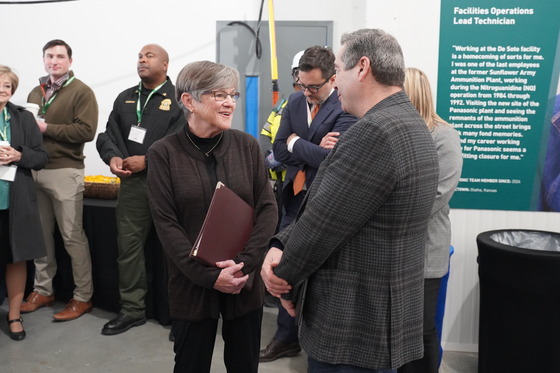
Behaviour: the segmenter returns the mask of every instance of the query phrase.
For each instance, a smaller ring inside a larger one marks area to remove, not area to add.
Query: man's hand
[[[296,309],[294,303],[291,301],[280,298],[281,304],[286,310],[290,316],[295,317],[296,315]]]
[[[40,119],[36,119],[37,124],[41,133],[45,133],[45,132],[47,128],[47,123],[44,121]]]
[[[146,169],[145,156],[139,155],[135,155],[137,156],[132,156],[124,159],[123,162],[123,168],[133,173],[137,173]]]
[[[214,285],[214,289],[215,289],[223,293],[232,294],[238,294],[244,286],[248,279],[249,275],[244,275],[241,271],[244,265],[243,261],[237,264],[232,260],[228,260],[216,263],[217,268],[223,268]]]
[[[114,174],[119,177],[125,177],[129,176],[133,173],[132,172],[125,169],[123,165],[123,159],[119,157],[115,157],[111,158],[109,166],[110,166],[110,171]]]
[[[273,246],[268,252],[264,260],[261,271],[261,276],[267,289],[270,294],[276,297],[281,297],[281,295],[289,292],[292,288],[290,284],[286,281],[278,277],[274,274],[274,269],[279,263],[281,259],[283,252],[279,249]]]
[[[333,149],[336,144],[338,141],[338,136],[340,136],[340,132],[328,132],[322,139],[320,143],[320,147],[327,149]]]
[[[289,144],[294,138],[299,137],[296,133],[293,133],[287,138],[286,143],[287,144]]]

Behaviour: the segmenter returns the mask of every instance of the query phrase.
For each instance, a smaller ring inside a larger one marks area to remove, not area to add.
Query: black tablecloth
[[[118,312],[120,308],[119,303],[117,258],[118,252],[116,235],[117,235],[115,210],[116,206],[116,200],[89,199],[84,198],[84,207],[83,226],[89,242],[92,261],[94,291],[92,301],[95,307],[100,307],[109,311]],[[160,243],[153,227],[145,247],[145,258],[147,271],[148,291],[146,302],[146,317],[156,319],[163,325],[170,324],[169,310],[166,287],[166,272]],[[57,229],[56,238],[56,252],[58,269],[54,281],[55,295],[57,300],[67,301],[72,297],[74,286],[70,258],[66,252],[60,236]],[[32,287],[32,281],[28,287]]]

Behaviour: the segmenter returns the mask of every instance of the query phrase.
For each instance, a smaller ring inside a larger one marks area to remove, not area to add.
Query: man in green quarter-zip
[[[93,291],[91,260],[88,242],[82,226],[83,212],[84,166],[84,156],[83,151],[85,143],[94,140],[98,119],[98,106],[94,93],[91,88],[75,77],[70,68],[72,64],[72,49],[66,42],[56,39],[48,42],[43,48],[43,61],[47,76],[40,78],[40,84],[32,90],[27,100],[40,106],[37,124],[43,136],[43,142],[49,156],[49,161],[43,170],[32,172],[36,184],[40,218],[47,250],[47,256],[35,260],[35,273],[34,288],[21,308],[21,312],[31,312],[41,307],[51,305],[54,301],[53,279],[57,271],[54,238],[55,222],[59,228],[65,248],[71,259],[74,282],[75,287],[73,297],[62,311],[53,315],[54,320],[63,321],[75,319],[92,309],[91,299]]]

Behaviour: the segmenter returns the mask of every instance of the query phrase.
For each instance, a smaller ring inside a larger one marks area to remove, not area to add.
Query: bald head
[[[159,55],[161,55],[162,60],[166,61],[164,62],[169,62],[169,57],[167,52],[164,48],[157,44],[146,44],[142,49],[150,50],[153,51]]]
[[[169,57],[165,49],[156,44],[146,44],[140,51],[138,55],[137,70],[139,76],[143,82],[146,88],[153,89],[166,80],[168,67]]]

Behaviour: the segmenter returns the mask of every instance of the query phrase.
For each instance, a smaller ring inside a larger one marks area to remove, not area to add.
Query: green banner
[[[554,101],[558,84],[558,61],[557,57],[560,26],[560,1],[556,0],[486,0],[472,1],[442,0],[441,11],[437,107],[438,114],[451,123],[460,132],[464,162],[461,179],[450,206],[456,208],[528,211],[538,209],[544,162],[547,147]]]

